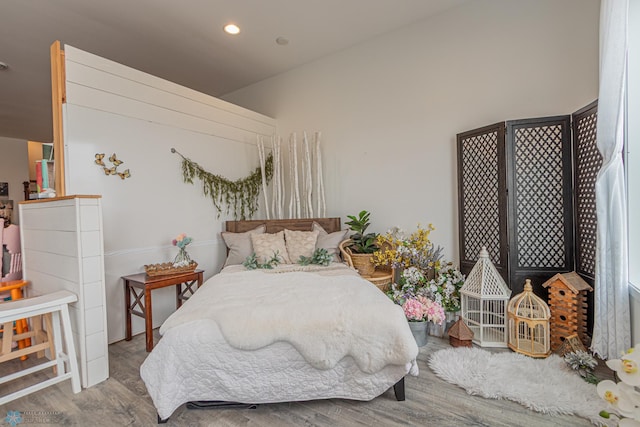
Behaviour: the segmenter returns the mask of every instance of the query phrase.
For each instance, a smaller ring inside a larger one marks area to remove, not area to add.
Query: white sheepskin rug
[[[552,415],[571,414],[585,418],[597,425],[607,425],[606,420],[599,416],[599,412],[606,407],[605,402],[597,395],[595,386],[586,382],[568,367],[561,357],[552,355],[545,359],[535,359],[518,353],[508,352],[493,353],[477,348],[458,347],[438,351],[431,355],[428,364],[437,376],[448,382],[464,388],[468,394],[494,399],[505,399],[515,401],[532,410]]]

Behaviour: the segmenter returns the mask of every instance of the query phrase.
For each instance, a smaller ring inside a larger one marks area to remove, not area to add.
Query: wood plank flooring
[[[397,403],[392,388],[372,401],[366,402],[336,399],[261,405],[256,409],[235,409],[189,410],[184,405],[176,410],[165,426],[313,426],[323,427],[344,426],[446,426],[591,426],[587,420],[571,416],[554,417],[531,411],[514,402],[488,399],[467,395],[463,389],[445,382],[436,377],[427,366],[429,355],[435,351],[449,347],[448,341],[429,336],[429,343],[420,349],[419,360],[420,376],[406,378],[406,401]],[[110,379],[74,395],[69,380],[9,403],[0,407],[0,425],[9,425],[3,420],[8,411],[21,411],[24,425],[107,426],[157,426],[156,410],[139,375],[139,367],[146,357],[144,333],[134,337],[130,342],[122,341],[109,346],[110,364]],[[33,359],[24,362],[11,361],[0,364],[0,376],[16,370],[22,364],[34,364]],[[2,395],[24,384],[24,379],[0,386]]]

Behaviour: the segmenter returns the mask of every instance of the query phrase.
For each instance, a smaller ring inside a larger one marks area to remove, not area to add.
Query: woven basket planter
[[[354,268],[358,271],[360,275],[365,276],[372,276],[375,271],[375,266],[373,263],[373,258],[372,254],[362,254],[350,253],[351,258]]]

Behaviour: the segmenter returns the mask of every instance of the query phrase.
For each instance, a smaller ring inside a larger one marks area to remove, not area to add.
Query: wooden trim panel
[[[340,230],[340,217],[333,218],[316,218],[294,219],[259,220],[229,221],[226,222],[226,231],[233,232],[246,232],[264,224],[266,227],[266,233],[275,233],[285,229],[300,231],[311,231],[313,226],[313,221],[321,225],[328,234]]]
[[[62,104],[66,102],[65,76],[64,55],[64,51],[62,51],[60,41],[56,41],[50,46],[51,69],[52,99],[53,131],[53,138],[55,161],[54,176],[55,174],[55,191],[57,196],[65,196],[65,178],[64,170],[65,166],[64,143],[64,139],[62,121]]]

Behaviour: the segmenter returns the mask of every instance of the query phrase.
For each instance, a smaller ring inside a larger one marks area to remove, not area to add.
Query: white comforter
[[[400,307],[394,304],[373,285],[353,274],[352,270],[333,265],[320,271],[246,271],[241,268],[227,268],[207,281],[190,299],[163,324],[160,331],[163,337],[141,367],[141,374],[161,418],[167,418],[180,404],[193,400],[223,400],[258,403],[340,397],[367,400],[376,397],[408,373],[417,374],[416,358],[418,349]]]

